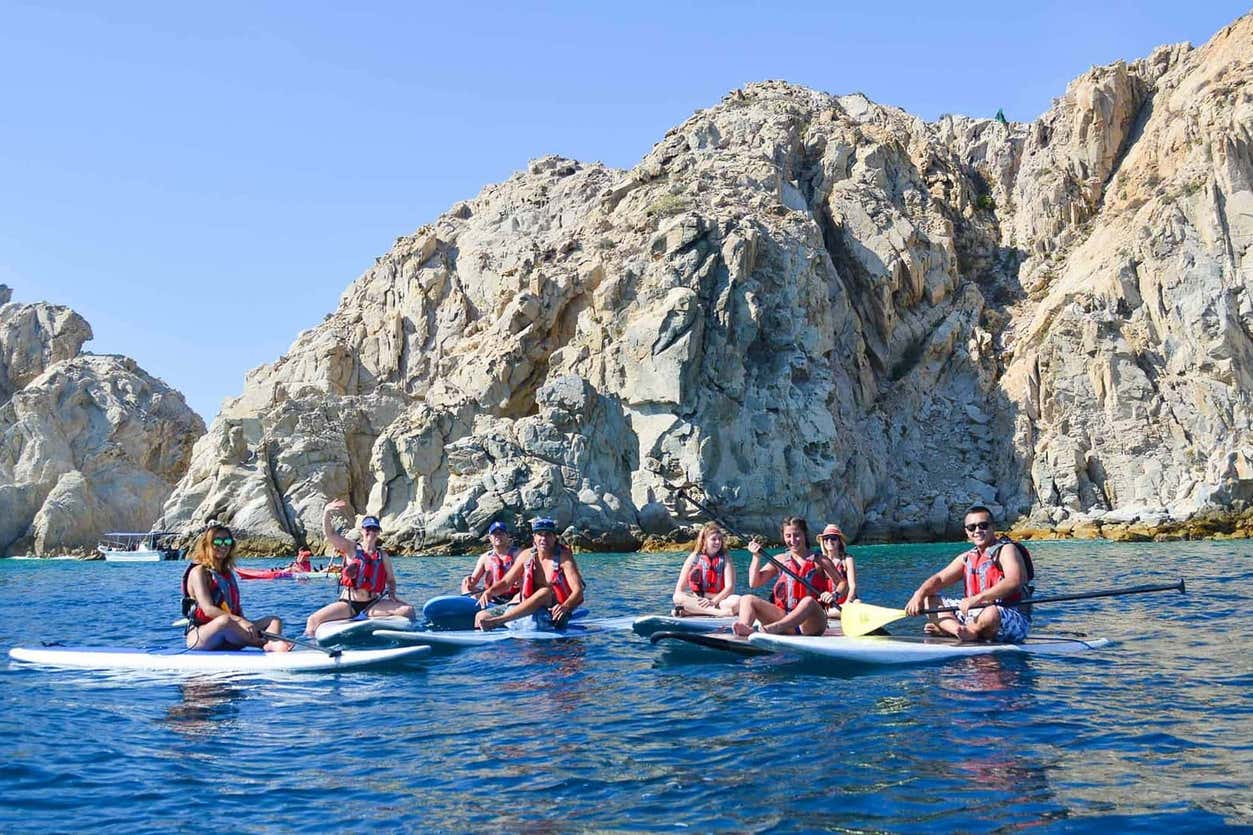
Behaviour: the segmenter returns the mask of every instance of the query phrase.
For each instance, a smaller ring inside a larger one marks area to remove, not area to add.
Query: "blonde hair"
[[[191,549],[191,561],[221,573],[232,571],[234,567],[236,547],[238,543],[230,529],[223,525],[216,525],[208,528],[198,537]],[[226,556],[220,563],[216,561],[216,550],[211,542],[215,535],[224,535],[236,541],[230,548]]]
[[[694,552],[699,555],[705,553],[705,545],[709,536],[716,532],[722,535],[723,541],[722,547],[718,553],[725,557],[728,553],[726,542],[726,533],[720,525],[714,522],[707,522],[701,529],[698,535],[695,546]]]

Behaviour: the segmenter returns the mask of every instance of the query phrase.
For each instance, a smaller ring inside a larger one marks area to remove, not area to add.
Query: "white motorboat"
[[[143,533],[119,532],[109,532],[102,536],[96,549],[107,562],[156,562],[164,560],[176,560],[182,558],[182,550],[176,546],[175,541],[178,534],[171,532],[152,531]]]

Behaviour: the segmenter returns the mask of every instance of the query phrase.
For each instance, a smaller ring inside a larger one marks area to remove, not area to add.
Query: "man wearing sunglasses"
[[[1016,643],[1024,640],[1029,630],[1031,615],[1029,606],[1005,606],[1030,597],[1034,572],[1027,550],[1007,537],[997,537],[991,511],[984,506],[973,506],[965,514],[964,527],[971,549],[959,555],[943,569],[929,578],[918,588],[905,606],[905,611],[915,616],[925,609],[952,606],[961,607],[959,612],[930,615],[925,631],[929,634],[954,636],[963,641],[990,641]],[[939,597],[938,591],[964,578],[965,595],[958,599]]]

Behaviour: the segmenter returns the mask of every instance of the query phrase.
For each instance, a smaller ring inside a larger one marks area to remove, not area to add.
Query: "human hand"
[[[710,608],[713,604],[709,599],[702,597],[697,597],[696,599],[698,607],[703,608]]]
[[[749,541],[747,548],[755,559],[759,558],[764,554],[764,549],[761,543],[758,539],[754,538]]]
[[[919,614],[922,608],[922,596],[916,592],[910,599],[906,605],[905,610],[907,614],[913,616]]]
[[[325,512],[328,514],[337,510],[342,510],[347,508],[347,501],[339,498],[328,503],[325,508]]]

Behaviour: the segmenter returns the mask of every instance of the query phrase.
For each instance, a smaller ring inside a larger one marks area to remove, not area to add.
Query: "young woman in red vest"
[[[837,572],[837,579],[834,591],[834,604],[828,607],[828,616],[839,619],[839,607],[848,601],[857,599],[857,582],[856,571],[853,557],[847,553],[843,531],[835,524],[827,524],[820,536],[821,550],[831,561]]]
[[[341,574],[339,598],[310,615],[306,625],[306,635],[313,636],[318,626],[327,621],[352,619],[363,613],[369,618],[398,615],[413,620],[416,614],[413,606],[396,597],[396,577],[390,556],[378,545],[382,533],[379,521],[375,516],[365,516],[361,523],[361,542],[356,543],[335,531],[332,522],[333,512],[347,508],[347,501],[337,500],[327,504],[324,514],[324,536],[345,559]]]
[[[293,648],[291,643],[267,638],[263,633],[281,634],[282,621],[274,616],[267,616],[254,622],[243,616],[238,585],[234,571],[236,541],[230,529],[217,524],[209,528],[194,543],[191,550],[192,565],[185,572],[182,579],[183,611],[188,620],[185,644],[192,650],[226,650],[257,646],[269,651],[287,651]]]
[[[485,608],[476,615],[475,625],[478,629],[489,630],[511,621],[543,611],[554,627],[562,628],[584,599],[584,583],[571,549],[557,541],[556,522],[550,518],[540,518],[532,521],[533,546],[522,552],[504,577],[486,588],[480,598],[480,604]],[[502,614],[494,614],[489,608],[492,599],[515,583],[522,584],[517,603]]]
[[[694,550],[686,559],[680,571],[673,596],[675,616],[733,616],[738,613],[739,595],[734,594],[736,579],[735,568],[725,545],[725,533],[718,524],[711,522],[703,526],[699,533]]]
[[[763,631],[780,634],[822,635],[827,629],[826,607],[836,601],[832,591],[838,582],[838,572],[830,559],[820,552],[810,552],[807,523],[800,517],[789,517],[783,522],[782,535],[787,550],[777,558],[795,574],[805,579],[808,586],[781,570],[771,561],[762,565],[765,552],[760,542],[753,541],[748,545],[752,555],[749,570],[749,587],[754,588],[775,580],[770,601],[750,595],[741,596],[738,619],[732,630],[741,637],[752,633],[755,620]]]

